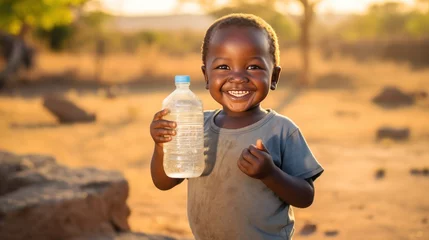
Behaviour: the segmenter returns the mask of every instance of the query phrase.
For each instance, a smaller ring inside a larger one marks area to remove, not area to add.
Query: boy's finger
[[[153,122],[153,128],[157,129],[160,128],[174,128],[176,127],[176,123],[173,121],[171,121],[160,119],[161,120],[157,120]]]
[[[258,148],[258,147],[254,145],[250,145],[249,148],[249,152],[254,156],[259,159],[262,158],[266,157],[267,152]]]
[[[157,136],[158,143],[164,143],[168,142],[172,140],[171,136]]]
[[[250,148],[244,150],[242,154],[243,158],[244,159],[250,163],[250,164],[254,164],[259,162],[258,156],[254,156],[256,155],[252,153]]]
[[[170,135],[174,136],[176,135],[176,131],[175,130],[167,129],[157,129],[156,134],[157,135],[163,136]]]
[[[261,139],[258,139],[256,143],[256,148],[260,150],[268,153],[268,151],[263,143]]]
[[[160,111],[155,114],[153,120],[158,120],[163,119],[161,118],[169,113],[169,110],[168,109],[164,109]]]
[[[243,159],[241,158],[237,161],[237,165],[240,170],[244,173],[248,173],[252,166],[250,166],[252,165]]]

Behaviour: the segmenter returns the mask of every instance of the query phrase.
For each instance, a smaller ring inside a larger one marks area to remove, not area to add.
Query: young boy
[[[202,48],[202,70],[206,83],[206,87],[215,101],[222,105],[222,109],[205,112],[204,132],[206,169],[201,177],[188,179],[188,216],[191,228],[196,240],[226,240],[291,239],[294,229],[294,218],[291,206],[305,208],[312,204],[314,196],[314,187],[313,182],[324,170],[314,157],[299,129],[290,119],[260,105],[270,90],[276,89],[281,69],[279,65],[279,48],[276,34],[268,24],[257,16],[245,14],[232,14],[219,19],[207,30]],[[168,178],[163,169],[163,155],[162,144],[171,140],[175,133],[175,123],[162,119],[169,111],[164,109],[156,114],[151,125],[151,134],[155,144],[151,167],[152,180],[157,188],[167,190],[181,183],[183,179]]]

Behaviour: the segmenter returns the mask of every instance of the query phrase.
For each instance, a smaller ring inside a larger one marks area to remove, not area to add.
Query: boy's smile
[[[266,33],[259,29],[252,27],[244,27],[230,26],[224,28],[218,29],[214,32],[210,41],[203,71],[210,93],[215,100],[222,105],[225,114],[232,116],[239,116],[248,115],[244,112],[255,110],[260,111],[260,102],[266,98],[270,88],[274,89],[277,82],[280,71],[279,67],[275,68],[273,58],[269,51],[270,47]]]

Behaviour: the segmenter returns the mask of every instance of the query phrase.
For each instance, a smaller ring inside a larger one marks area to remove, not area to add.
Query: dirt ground
[[[289,117],[299,125],[316,157],[326,170],[315,183],[316,197],[312,206],[305,209],[295,209],[296,219],[296,233],[294,239],[398,240],[407,239],[429,239],[429,174],[411,174],[412,169],[422,170],[429,169],[429,99],[423,100],[412,106],[390,109],[381,108],[370,101],[385,85],[395,85],[406,91],[429,90],[429,70],[415,71],[403,65],[391,64],[355,63],[342,59],[329,62],[317,60],[315,70],[318,79],[308,88],[300,91],[287,82],[296,77],[297,61],[285,62],[279,89],[270,93],[262,105],[266,108],[271,108]],[[164,81],[155,88],[156,79],[148,78],[145,86],[140,83],[119,88],[117,97],[112,99],[106,97],[106,91],[95,84],[69,85],[63,82],[56,83],[16,85],[0,92],[0,149],[17,153],[33,153],[54,155],[60,163],[72,167],[93,166],[104,169],[114,169],[122,172],[130,183],[130,194],[128,202],[132,212],[129,220],[133,231],[163,234],[183,238],[192,238],[186,215],[186,183],[166,192],[157,190],[152,184],[149,169],[153,143],[149,133],[149,125],[155,112],[161,108],[161,101],[173,90],[174,84]],[[63,94],[88,111],[97,113],[97,121],[93,123],[68,125],[58,124],[55,119],[42,105],[42,95],[53,92]],[[409,127],[412,133],[407,141],[395,142],[390,140],[376,141],[375,137],[377,129],[382,126]],[[193,80],[195,91],[203,101],[205,110],[219,108],[207,92]],[[52,57],[40,59],[45,67],[57,61],[67,63],[64,59],[80,64],[79,58],[64,57],[63,61]],[[299,233],[307,223],[316,225],[316,231],[308,236]],[[199,68],[185,68],[195,78],[199,73]],[[69,65],[63,68],[58,66],[51,68],[63,73]],[[111,83],[121,72],[116,73],[110,72]],[[195,57],[192,65],[198,66],[199,59]],[[129,63],[141,64],[128,58]],[[182,65],[171,62],[171,67]],[[170,72],[177,72],[175,67]],[[117,68],[125,72],[129,70]]]
[[[314,153],[326,171],[315,183],[316,197],[311,208],[295,210],[297,221],[295,239],[322,239],[326,238],[347,239],[429,239],[429,176],[409,174],[411,169],[429,168],[429,105],[424,103],[398,109],[383,109],[373,104],[370,99],[380,90],[376,87],[358,89],[328,89],[313,88],[299,91],[288,86],[270,93],[263,105],[290,117],[300,126]],[[20,153],[41,153],[55,156],[60,163],[73,167],[91,166],[122,171],[132,187],[128,203],[132,211],[130,221],[133,231],[164,234],[176,237],[191,237],[186,215],[186,185],[182,184],[173,190],[163,192],[156,189],[150,180],[149,165],[153,145],[149,133],[149,125],[153,115],[161,106],[161,100],[173,89],[155,90],[146,89],[135,93],[124,88],[116,99],[106,99],[104,90],[92,91],[68,90],[65,95],[87,110],[97,114],[97,122],[87,124],[60,125],[42,105],[42,95],[51,90],[41,87],[36,94],[30,89],[18,89],[0,94],[0,149]],[[406,142],[375,141],[375,132],[379,126],[410,127],[412,136]],[[206,110],[219,107],[203,89],[195,91],[203,100]],[[307,236],[301,235],[300,231],[306,223],[316,224],[316,232]],[[384,177],[376,178],[376,171],[384,171]],[[30,97],[28,91],[33,93]]]

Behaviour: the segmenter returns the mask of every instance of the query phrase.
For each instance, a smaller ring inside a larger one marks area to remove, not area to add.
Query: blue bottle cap
[[[190,83],[190,76],[186,75],[176,75],[175,78],[175,83]]]

